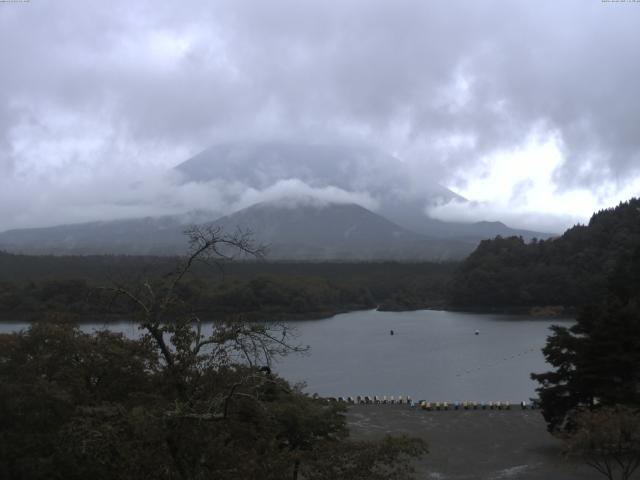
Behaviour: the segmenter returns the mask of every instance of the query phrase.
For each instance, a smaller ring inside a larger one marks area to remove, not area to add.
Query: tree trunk
[[[293,480],[297,480],[298,478],[299,467],[300,465],[300,460],[296,459],[294,463],[293,476]]]

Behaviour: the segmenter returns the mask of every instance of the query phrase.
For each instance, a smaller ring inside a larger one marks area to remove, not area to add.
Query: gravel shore
[[[497,479],[550,480],[596,480],[603,477],[585,465],[572,462],[563,457],[561,443],[546,432],[544,421],[539,410],[487,410],[425,411],[402,405],[357,405],[349,407],[347,416],[352,436],[357,439],[372,439],[384,436],[405,434],[425,439],[429,445],[429,453],[417,462],[418,479],[441,480],[490,480]]]

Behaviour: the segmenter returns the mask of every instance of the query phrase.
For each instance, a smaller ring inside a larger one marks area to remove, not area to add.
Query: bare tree
[[[640,465],[640,414],[637,410],[626,407],[605,407],[592,411],[585,411],[577,415],[577,429],[565,438],[567,453],[582,458],[586,464],[592,467],[610,480],[614,480],[618,471],[620,480],[628,480]]]
[[[180,296],[179,288],[198,263],[221,269],[221,260],[227,261],[238,256],[262,258],[265,249],[255,243],[251,232],[242,229],[228,235],[219,227],[194,226],[185,231],[189,241],[189,251],[172,271],[160,277],[142,279],[134,284],[115,283],[107,289],[117,297],[122,296],[129,300],[146,338],[156,346],[167,372],[175,372],[178,379],[192,378],[195,373],[184,375],[189,368],[195,372],[208,368],[241,364],[251,367],[264,366],[264,371],[270,371],[272,359],[276,356],[305,351],[306,347],[293,343],[295,339],[286,324],[274,322],[246,322],[240,314],[211,322],[211,331],[204,335],[201,319]],[[251,385],[257,386],[255,372],[248,371],[247,376],[243,377],[226,393],[220,392],[214,400],[219,406],[217,416],[226,414],[231,396],[248,395],[241,387]],[[260,384],[270,380],[268,376],[262,375]]]

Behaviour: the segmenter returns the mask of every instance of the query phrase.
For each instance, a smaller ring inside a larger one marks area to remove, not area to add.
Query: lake
[[[306,391],[326,396],[387,395],[409,395],[413,398],[434,401],[505,401],[518,402],[535,396],[536,383],[529,379],[530,372],[543,372],[549,369],[541,352],[552,324],[572,324],[572,320],[531,318],[523,316],[424,310],[409,312],[360,311],[337,315],[329,319],[287,322],[297,330],[297,341],[312,348],[308,354],[288,356],[278,361],[274,368],[277,373],[294,382],[306,381]],[[138,334],[137,326],[129,323],[109,324],[111,329],[133,336]],[[24,328],[26,323],[0,323],[0,332],[13,331]],[[86,324],[82,329],[93,330],[104,325]]]
[[[301,342],[310,345],[312,354],[302,357],[286,358],[276,367],[277,371],[290,380],[307,380],[308,391],[330,396],[381,395],[410,395],[415,399],[422,398],[434,401],[520,401],[535,396],[536,383],[529,379],[530,372],[541,372],[549,369],[541,352],[552,324],[571,324],[573,320],[535,319],[520,316],[424,310],[411,312],[388,312],[366,311],[354,312],[319,321],[291,322],[298,328]]]

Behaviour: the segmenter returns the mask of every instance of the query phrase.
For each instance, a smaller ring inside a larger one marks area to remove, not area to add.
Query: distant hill
[[[0,249],[17,253],[38,254],[65,254],[86,255],[90,254],[167,255],[183,254],[188,246],[183,231],[190,225],[202,223],[216,219],[217,213],[198,211],[179,215],[83,223],[50,227],[12,230],[0,233]]]
[[[516,229],[509,227],[503,223],[498,221],[482,221],[470,223],[454,222],[447,222],[427,217],[414,227],[414,231],[431,235],[440,238],[452,238],[477,244],[482,240],[493,238],[497,236],[508,237],[512,236],[521,237],[526,241],[534,239],[547,239],[556,235],[550,233],[521,229]]]
[[[401,227],[377,214],[355,204],[335,204],[323,206],[312,203],[294,204],[286,200],[257,204],[214,222],[228,231],[238,228],[251,230],[258,241],[268,245],[269,258],[278,259],[321,260],[349,259],[358,260],[403,259],[428,260],[449,260],[462,258],[473,249],[473,245],[466,242],[449,241],[417,234]]]
[[[639,265],[637,258],[640,254],[640,199],[634,198],[613,208],[598,212],[592,216],[588,224],[575,226],[558,238],[526,244],[522,239],[514,237],[482,241],[477,248],[458,268],[451,285],[450,294],[451,304],[462,307],[529,306],[561,305],[577,307],[603,299],[612,282],[617,283],[623,288],[633,272],[627,272],[631,265]]]

